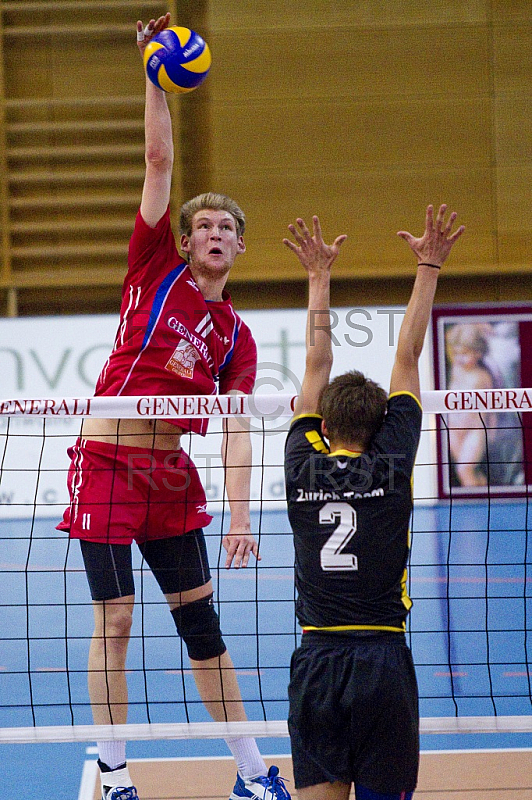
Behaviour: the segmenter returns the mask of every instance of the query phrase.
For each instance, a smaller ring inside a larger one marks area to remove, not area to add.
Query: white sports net
[[[0,641],[0,742],[170,738],[217,738],[244,732],[257,736],[287,736],[287,688],[291,653],[300,636],[294,613],[293,546],[284,503],[283,449],[294,398],[283,395],[251,398],[61,398],[0,401]],[[423,394],[424,426],[415,472],[409,593],[414,602],[407,629],[420,685],[422,732],[532,731],[529,629],[531,606],[531,556],[529,544],[532,424],[532,390],[506,389],[471,392],[430,392]],[[78,544],[54,528],[68,502],[66,478],[69,462],[66,454],[87,416],[119,417],[211,416],[208,436],[186,436],[183,443],[198,467],[214,518],[206,533],[217,606],[226,643],[234,661],[249,723],[211,723],[195,687],[188,661],[164,599],[147,566],[135,554],[136,610],[128,658],[129,722],[124,726],[93,726],[87,687],[87,658],[93,627],[92,605]],[[222,415],[251,416],[253,463],[251,502],[253,528],[263,559],[244,570],[225,570],[221,534],[227,527],[229,517],[220,452]],[[477,481],[465,484],[453,440],[462,429],[475,429],[485,445],[473,466]]]

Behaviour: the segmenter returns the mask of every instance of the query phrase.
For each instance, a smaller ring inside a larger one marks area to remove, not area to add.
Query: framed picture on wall
[[[442,306],[434,308],[432,318],[435,389],[466,391],[469,410],[437,415],[438,492],[439,498],[460,497],[469,498],[493,496],[512,497],[528,493],[532,483],[532,412],[482,410],[482,403],[473,402],[481,391],[532,387],[532,305],[509,305]]]

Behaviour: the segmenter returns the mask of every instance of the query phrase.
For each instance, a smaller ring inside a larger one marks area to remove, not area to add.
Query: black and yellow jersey
[[[403,631],[411,603],[406,588],[406,570],[410,541],[409,527],[412,509],[412,473],[421,430],[422,411],[418,400],[409,393],[397,393],[389,397],[386,418],[366,453],[339,451],[331,453],[321,434],[321,416],[303,415],[294,419],[287,437],[285,452],[285,474],[289,521],[293,530],[296,559],[295,572],[297,593],[296,614],[303,629]]]

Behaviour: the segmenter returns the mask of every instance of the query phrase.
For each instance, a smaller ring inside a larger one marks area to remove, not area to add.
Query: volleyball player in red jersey
[[[179,444],[184,429],[205,435],[206,420],[91,419],[84,422],[82,436],[70,452],[72,458],[69,476],[70,504],[59,527],[80,541],[94,608],[95,626],[89,657],[89,690],[95,724],[125,724],[128,700],[125,667],[134,602],[131,544],[135,540],[165,595],[177,629],[186,646],[200,697],[215,721],[240,721],[246,718],[232,662],[224,644],[213,602],[213,590],[202,527],[209,524],[205,494],[194,465]],[[97,384],[96,395],[154,395],[251,393],[254,385],[257,355],[251,332],[235,312],[224,286],[237,255],[245,252],[243,234],[246,219],[234,200],[210,192],[185,203],[181,210],[180,258],[170,224],[169,206],[173,158],[172,125],[165,94],[147,79],[145,117],[146,171],[140,208],[130,244],[117,337]],[[231,517],[230,529],[222,541],[227,552],[226,566],[246,567],[251,553],[260,558],[250,526],[249,499],[251,464],[250,436],[239,421],[225,420],[222,453]],[[241,737],[226,741],[239,766],[232,799],[260,797],[266,800],[290,800],[276,767],[267,768],[253,738]],[[126,764],[125,741],[98,742],[103,800],[139,800]],[[137,42],[141,55],[151,38],[169,25],[169,13],[145,26],[137,22]]]

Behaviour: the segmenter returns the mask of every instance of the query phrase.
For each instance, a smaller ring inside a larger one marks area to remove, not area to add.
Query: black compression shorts
[[[143,558],[151,570],[164,594],[183,592],[206,584],[211,578],[203,529],[197,529],[175,537],[150,540],[139,545]],[[135,592],[132,564],[132,556],[131,545],[97,543],[81,540],[81,548],[92,599],[96,601],[110,600],[131,595]]]

